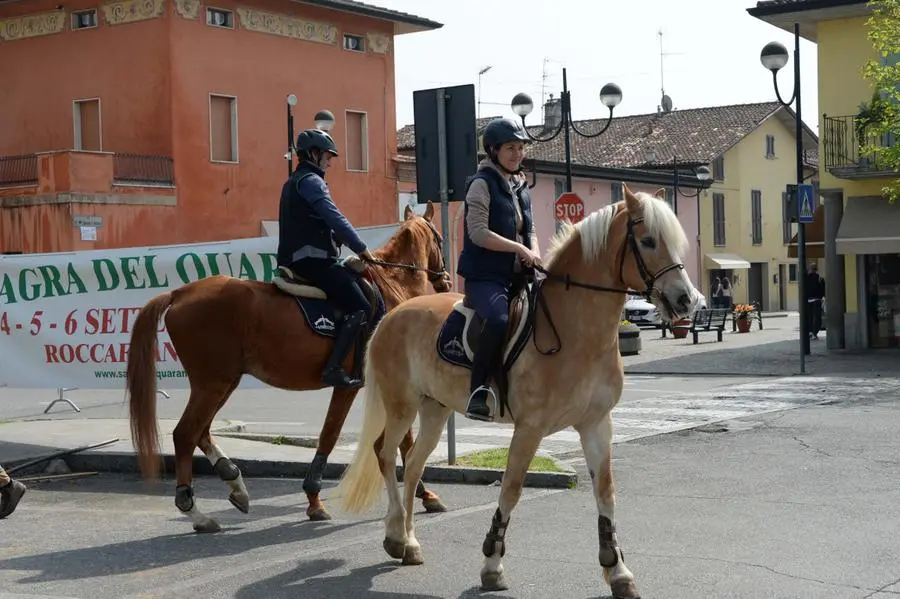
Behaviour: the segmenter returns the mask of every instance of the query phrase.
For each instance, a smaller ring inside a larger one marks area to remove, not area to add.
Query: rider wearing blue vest
[[[329,133],[316,129],[307,129],[298,135],[296,146],[299,164],[283,187],[279,209],[279,240],[277,254],[278,265],[288,267],[297,275],[324,291],[328,297],[343,313],[334,342],[333,349],[322,375],[324,385],[342,387],[359,387],[363,383],[358,379],[352,378],[344,371],[342,364],[366,319],[370,304],[356,281],[355,276],[338,261],[340,245],[346,245],[364,260],[374,260],[357,232],[334,203],[324,178],[332,158],[338,155],[336,146]]]
[[[540,254],[532,216],[531,200],[526,180],[521,173],[525,144],[531,142],[520,124],[508,119],[495,119],[488,124],[483,133],[483,147],[487,157],[480,162],[476,174],[470,179],[466,196],[463,247],[456,272],[465,279],[466,301],[484,321],[471,372],[470,394],[466,414],[469,418],[486,421],[492,420],[487,400],[488,394],[496,396],[487,381],[502,359],[501,351],[507,334],[511,294],[524,284],[524,268],[540,263]]]

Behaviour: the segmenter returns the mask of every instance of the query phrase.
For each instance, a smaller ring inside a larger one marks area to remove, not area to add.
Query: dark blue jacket
[[[279,209],[279,237],[277,260],[279,265],[288,266],[302,258],[337,258],[340,245],[346,245],[357,254],[366,249],[366,245],[332,200],[324,176],[324,171],[311,163],[303,161],[283,186]]]
[[[494,168],[485,168],[478,171],[468,182],[467,189],[475,179],[486,180],[490,194],[489,221],[489,230],[512,241],[517,239],[515,202],[519,203],[523,215],[522,244],[531,249],[532,210],[530,193],[526,185],[518,191],[517,197],[513,197],[508,184]],[[492,281],[507,285],[513,281],[515,273],[515,265],[518,258],[514,253],[493,251],[473,243],[465,224],[463,246],[457,266],[457,273],[467,281]],[[468,203],[465,208],[466,217],[469,209]]]

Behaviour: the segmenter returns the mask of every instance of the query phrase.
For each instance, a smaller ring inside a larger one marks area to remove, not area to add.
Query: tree
[[[874,157],[884,169],[900,173],[900,61],[900,0],[869,0],[868,5],[873,11],[867,20],[868,36],[880,58],[867,60],[863,69],[863,76],[871,82],[874,89],[873,100],[862,105],[856,121],[857,136],[861,154]],[[900,198],[900,179],[892,179],[881,191],[893,202]]]

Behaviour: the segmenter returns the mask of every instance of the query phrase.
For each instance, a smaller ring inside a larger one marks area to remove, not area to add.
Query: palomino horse
[[[219,475],[232,489],[229,499],[235,507],[246,514],[249,509],[249,496],[240,471],[210,436],[210,425],[246,372],[273,387],[292,390],[315,390],[325,387],[319,379],[333,341],[313,331],[298,306],[298,299],[268,283],[213,275],[151,299],[138,314],[133,328],[127,370],[132,435],[143,475],[151,480],[159,475],[155,356],[158,322],[165,312],[165,325],[190,382],[190,399],[173,433],[176,479],[175,503],[179,510],[192,519],[196,532],[215,532],[220,526],[198,509],[192,490],[192,465],[194,448],[199,446]],[[368,265],[363,276],[380,291],[387,312],[406,299],[427,293],[429,279],[436,292],[449,291],[451,283],[443,261],[442,239],[432,222],[435,207],[429,202],[423,219],[407,208],[405,220],[384,247],[372,252],[376,260]],[[321,481],[328,455],[333,449],[358,389],[334,388],[315,456],[302,486],[309,500],[307,515],[312,520],[331,519],[319,497]],[[418,487],[426,512],[446,511],[438,496],[426,489],[420,480]],[[402,449],[403,458],[413,441],[410,428]]]
[[[599,561],[615,597],[638,598],[634,580],[618,546],[614,521],[615,496],[611,464],[612,421],[610,412],[620,399],[624,375],[617,334],[627,288],[643,291],[669,320],[687,316],[698,298],[681,260],[689,244],[676,216],[665,202],[646,193],[634,194],[625,187],[625,200],[596,211],[575,226],[567,223],[552,241],[543,277],[532,285],[525,327],[517,327],[511,318],[513,352],[508,377],[509,410],[496,420],[515,424],[497,508],[482,548],[485,560],[480,576],[484,590],[506,590],[502,561],[509,518],[520,496],[527,469],[544,437],[571,426],[579,432],[599,512]],[[437,354],[436,345],[452,312],[463,311],[460,294],[451,293],[409,299],[384,318],[370,340],[366,367],[367,387],[364,424],[356,453],[336,491],[347,511],[359,513],[376,502],[385,483],[389,502],[384,549],[404,564],[423,564],[420,542],[416,539],[412,512],[415,486],[452,410],[464,413],[468,396],[469,372]],[[394,471],[397,446],[418,412],[421,428],[405,465],[405,502],[401,499]],[[379,457],[369,450],[383,432],[383,444]]]

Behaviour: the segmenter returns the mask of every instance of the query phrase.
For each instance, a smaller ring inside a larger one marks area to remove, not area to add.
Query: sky
[[[397,127],[413,123],[413,94],[415,90],[474,83],[481,116],[515,116],[510,107],[511,98],[520,91],[530,95],[536,107],[525,124],[539,124],[541,98],[558,97],[562,89],[562,67],[566,67],[574,119],[606,118],[609,110],[599,102],[599,91],[607,81],[620,85],[624,98],[613,114],[622,116],[655,112],[660,103],[662,86],[673,100],[674,110],[776,100],[771,74],[760,64],[759,55],[764,44],[775,40],[787,46],[793,60],[793,35],[748,15],[746,11],[756,0],[541,0],[367,0],[371,4],[414,14],[444,24],[441,29],[397,36],[395,40]],[[817,132],[817,62],[815,45],[801,38],[801,93],[803,121]],[[793,89],[793,62],[789,62],[778,77],[783,100],[789,99]],[[491,69],[482,76],[479,94],[478,71],[490,65]],[[662,34],[662,82],[660,30]]]

